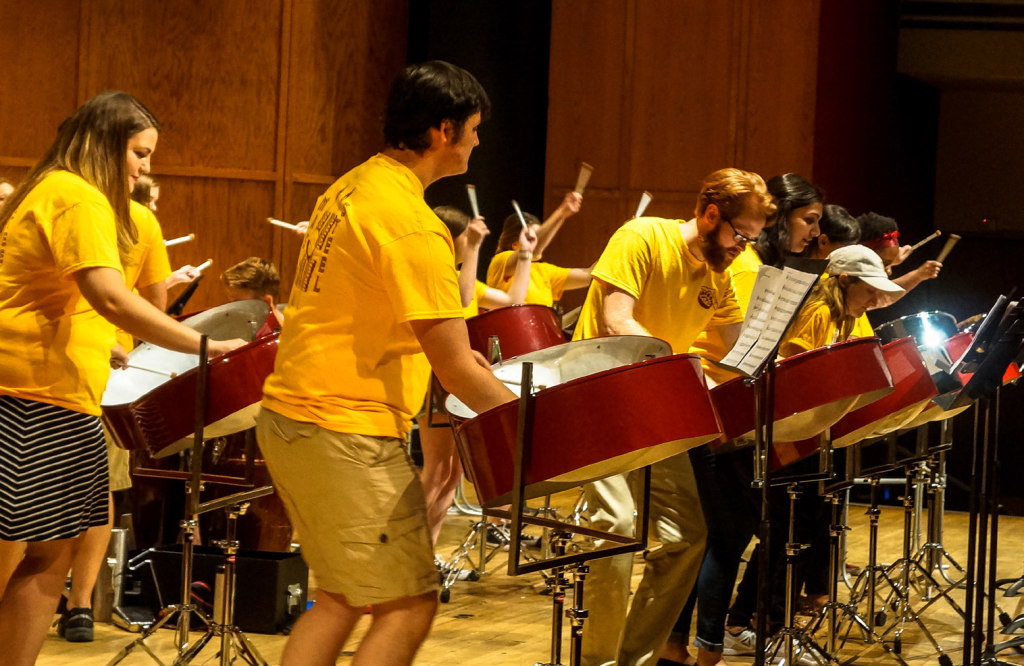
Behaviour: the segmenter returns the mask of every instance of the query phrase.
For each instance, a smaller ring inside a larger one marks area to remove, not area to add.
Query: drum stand
[[[158,615],[160,619],[142,632],[138,638],[126,645],[108,662],[108,666],[118,664],[137,647],[141,647],[158,664],[164,663],[144,641],[176,617],[175,644],[177,655],[172,664],[188,664],[194,659],[215,634],[221,636],[220,665],[226,666],[234,661],[230,638],[234,639],[243,659],[249,664],[265,666],[266,662],[257,653],[249,640],[233,625],[234,567],[237,544],[235,537],[236,519],[250,500],[273,492],[270,486],[201,504],[199,502],[204,428],[205,428],[209,370],[206,335],[201,336],[196,392],[195,423],[189,481],[185,488],[185,518],[180,522],[183,540],[181,562],[181,586],[182,602],[162,609]],[[198,516],[207,510],[235,505],[229,515],[227,539],[223,542],[227,556],[223,576],[218,573],[218,601],[216,623],[191,601],[194,546],[194,537],[198,528]],[[193,614],[206,626],[206,632],[197,642],[190,644],[190,627]]]
[[[589,614],[583,606],[584,582],[590,568],[584,564],[593,559],[644,550],[647,546],[649,524],[650,466],[643,468],[641,491],[636,502],[639,538],[634,538],[529,514],[526,505],[526,483],[525,471],[530,468],[533,444],[532,440],[535,398],[527,389],[520,396],[511,504],[509,511],[485,509],[483,514],[510,519],[508,575],[515,576],[551,569],[553,582],[553,614],[551,646],[552,662],[544,666],[561,666],[562,615],[564,608],[564,593],[568,583],[563,573],[567,570],[573,573],[573,606],[564,612],[571,622],[570,666],[579,666],[582,662],[583,625]],[[551,530],[555,536],[554,557],[522,562],[522,529],[527,523]],[[567,546],[572,534],[600,539],[616,544],[596,551],[567,553]],[[525,361],[522,365],[522,387],[532,387],[533,364]]]

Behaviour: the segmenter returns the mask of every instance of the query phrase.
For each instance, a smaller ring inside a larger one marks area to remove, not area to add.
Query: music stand
[[[974,424],[965,610],[964,651],[965,664],[1002,664],[995,658],[993,638],[995,613],[995,564],[997,560],[998,530],[998,500],[999,490],[998,465],[1000,388],[1006,368],[1024,353],[1024,305],[1019,300],[1008,304],[1006,296],[1000,296],[979,332],[979,338],[986,327],[989,331],[962,360],[977,363],[975,372],[956,400],[978,400]]]

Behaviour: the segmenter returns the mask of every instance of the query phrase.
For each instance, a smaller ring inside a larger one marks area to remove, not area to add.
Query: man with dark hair
[[[860,243],[872,249],[881,257],[887,273],[891,274],[893,267],[901,264],[908,258],[913,249],[911,245],[900,245],[898,225],[895,219],[873,212],[869,212],[856,217],[860,228]],[[937,277],[942,265],[939,261],[928,260],[916,268],[893,280],[908,293],[922,282]],[[877,307],[883,307],[899,299],[890,296]]]
[[[423,199],[423,190],[437,179],[466,172],[488,98],[469,73],[441,61],[407,67],[394,83],[387,108],[386,148],[336,181],[317,202],[304,237],[273,373],[267,378],[257,429],[259,444],[319,586],[313,607],[297,621],[281,659],[283,665],[333,664],[355,624],[370,607],[373,622],[355,652],[356,664],[408,664],[427,635],[437,606],[438,582],[422,487],[405,449],[406,435],[426,393],[431,367],[445,388],[479,413],[515,398],[470,348],[459,291],[451,235]]]

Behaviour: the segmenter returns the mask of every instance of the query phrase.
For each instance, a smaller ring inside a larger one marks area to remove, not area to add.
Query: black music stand
[[[181,603],[168,606],[159,612],[160,619],[141,632],[140,636],[125,646],[108,662],[108,666],[118,664],[139,646],[158,663],[163,663],[144,641],[177,616],[175,643],[177,654],[174,664],[189,664],[215,635],[221,637],[220,665],[226,666],[234,661],[233,645],[245,662],[254,666],[268,666],[251,642],[233,623],[234,579],[235,555],[238,549],[235,533],[236,520],[251,500],[273,492],[271,485],[204,503],[198,502],[202,480],[202,458],[208,401],[209,375],[208,336],[202,334],[198,359],[193,442],[188,481],[185,488],[185,516],[180,523],[183,538],[181,562]],[[196,604],[191,601],[194,547],[193,537],[198,529],[198,516],[205,512],[230,506],[227,538],[221,543],[226,553],[223,578],[219,575],[216,604],[217,617],[212,619]],[[192,615],[206,626],[205,634],[194,643],[188,642]]]
[[[974,425],[965,611],[964,646],[964,664],[1004,664],[996,658],[994,645],[996,573],[998,542],[999,485],[998,466],[1000,388],[1006,368],[1024,353],[1024,305],[1019,300],[1008,304],[1006,296],[1000,296],[979,332],[975,343],[960,363],[974,363],[976,368],[973,376],[958,396],[957,401],[977,400]]]
[[[762,555],[758,561],[757,616],[755,630],[756,636],[754,665],[764,666],[766,657],[768,617],[770,602],[770,586],[765,584],[771,578],[770,545],[770,502],[769,489],[772,482],[768,458],[773,441],[774,407],[776,368],[775,360],[782,340],[809,296],[812,289],[827,266],[827,261],[792,258],[786,261],[786,267],[816,276],[799,297],[799,302],[786,322],[778,339],[754,370],[748,373],[736,367],[720,363],[716,364],[744,376],[743,381],[753,386],[755,399],[755,420],[754,485],[761,490],[761,512],[758,535]],[[793,662],[793,642],[787,640],[783,647],[787,665]]]

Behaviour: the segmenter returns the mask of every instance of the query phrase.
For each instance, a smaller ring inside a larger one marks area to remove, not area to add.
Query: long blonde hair
[[[159,129],[159,123],[150,111],[132,95],[119,91],[107,91],[96,95],[85,103],[60,125],[54,143],[0,209],[0,233],[5,228],[13,213],[30,191],[51,173],[62,170],[76,174],[103,193],[111,205],[116,219],[118,248],[122,258],[126,257],[139,238],[129,213],[129,192],[127,166],[127,147],[129,139],[137,133],[150,128]]]
[[[838,328],[838,340],[842,341],[848,339],[854,328],[856,320],[853,316],[846,314],[847,298],[846,290],[850,285],[860,281],[860,278],[846,275],[848,282],[844,288],[840,280],[843,275],[824,275],[812,290],[805,307],[822,304],[826,305],[830,314],[830,319]]]

